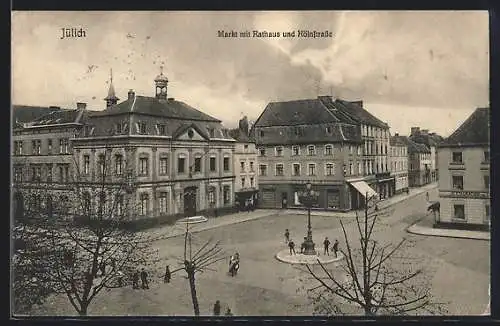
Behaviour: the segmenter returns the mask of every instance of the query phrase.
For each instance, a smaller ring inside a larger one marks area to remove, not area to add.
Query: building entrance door
[[[196,215],[196,194],[197,188],[195,187],[186,187],[184,191],[184,214],[186,217],[190,217]]]

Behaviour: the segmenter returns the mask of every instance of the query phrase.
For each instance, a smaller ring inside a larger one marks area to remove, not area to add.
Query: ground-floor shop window
[[[457,219],[465,219],[465,208],[463,204],[455,204],[454,207],[454,213],[453,217]]]
[[[340,194],[339,190],[327,190],[327,204],[328,208],[339,208],[340,206]]]
[[[223,190],[224,202],[225,206],[227,204],[229,204],[230,200],[230,190],[229,186],[224,186]]]

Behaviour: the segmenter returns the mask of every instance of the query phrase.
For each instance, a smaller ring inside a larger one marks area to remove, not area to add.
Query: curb
[[[424,218],[427,216],[423,216],[423,217],[419,219],[405,229],[406,232],[411,234],[425,236],[442,237],[446,238],[465,239],[478,240],[487,241],[491,241],[491,237],[490,239],[474,237],[475,236],[462,236],[439,234],[432,234],[419,231],[412,230],[413,227]]]
[[[286,263],[292,265],[315,265],[319,264],[316,259],[315,261],[310,263],[306,262],[294,262],[288,261],[284,259],[279,257],[279,254],[284,251],[287,251],[287,249],[285,249],[275,254],[274,256],[279,262]],[[343,259],[344,261],[345,256],[340,253],[340,256],[329,261],[324,261],[326,262],[319,261],[324,265],[342,261]]]

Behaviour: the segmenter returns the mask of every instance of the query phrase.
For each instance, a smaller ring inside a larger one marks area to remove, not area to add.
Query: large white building
[[[440,144],[438,152],[440,217],[439,224],[449,224],[488,225],[490,221],[490,160],[489,123],[489,108],[478,108],[455,132]]]

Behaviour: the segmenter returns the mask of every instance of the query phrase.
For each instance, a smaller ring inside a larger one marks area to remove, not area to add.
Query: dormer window
[[[210,128],[208,129],[210,138],[214,138],[215,136],[215,130],[214,128]]]
[[[141,134],[146,134],[146,123],[144,122],[138,122],[138,133]]]
[[[332,132],[332,127],[331,126],[327,126],[326,128],[326,132],[329,134],[333,133]]]
[[[123,132],[122,128],[122,124],[121,123],[117,123],[115,126],[115,129],[117,134],[121,134]]]
[[[158,135],[162,136],[166,135],[166,126],[163,124],[158,124],[157,127],[158,131]]]

